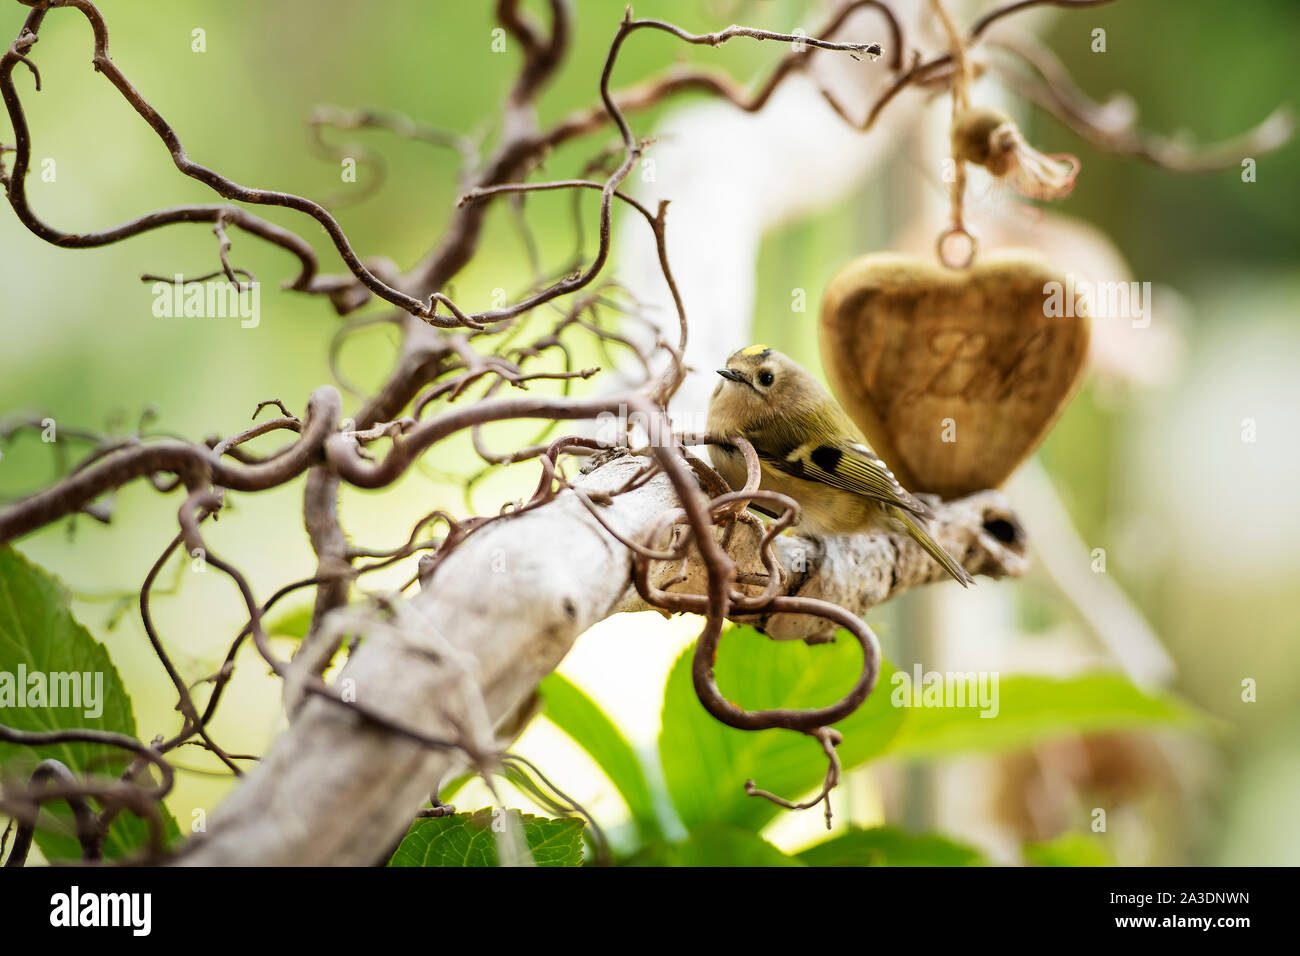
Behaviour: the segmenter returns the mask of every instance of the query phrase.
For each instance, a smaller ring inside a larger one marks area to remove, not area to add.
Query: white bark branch
[[[571,491],[542,507],[482,529],[450,554],[423,589],[387,620],[375,612],[338,611],[334,625],[363,637],[337,681],[367,705],[432,737],[472,740],[478,748],[490,747],[493,730],[525,706],[540,681],[555,668],[581,633],[610,614],[645,607],[630,584],[631,552],[607,533]],[[383,858],[408,827],[416,811],[441,779],[465,765],[460,752],[429,749],[329,701],[312,697],[268,754],[212,815],[207,833],[197,835],[178,860],[189,865],[367,865]],[[776,542],[791,593],[828,598],[859,614],[907,588],[946,577],[910,539],[875,534],[820,542],[787,535]],[[998,577],[1024,572],[1025,537],[1001,493],[986,492],[939,507],[936,536],[973,573]],[[604,519],[627,538],[640,540],[678,500],[663,474],[601,507]],[[611,457],[574,483],[589,495],[620,488],[648,460],[625,454]],[[774,639],[816,637],[825,622],[778,614],[761,622]],[[730,546],[742,572],[760,572],[756,530],[741,525]],[[703,568],[693,566],[675,590],[702,589]],[[661,581],[677,570],[664,568]]]

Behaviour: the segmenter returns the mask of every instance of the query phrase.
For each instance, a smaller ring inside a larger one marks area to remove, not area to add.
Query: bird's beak
[[[742,373],[728,368],[723,369],[718,369],[716,373],[729,380],[749,385],[748,381]]]

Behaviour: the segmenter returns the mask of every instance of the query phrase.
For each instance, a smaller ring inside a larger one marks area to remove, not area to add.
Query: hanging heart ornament
[[[1073,297],[1073,286],[1031,252],[1006,252],[989,255],[965,270],[948,269],[893,253],[868,254],[849,263],[832,278],[822,302],[819,346],[833,393],[907,489],[950,498],[1001,485],[1044,438],[1078,386],[1088,346],[1089,323],[1084,302]]]

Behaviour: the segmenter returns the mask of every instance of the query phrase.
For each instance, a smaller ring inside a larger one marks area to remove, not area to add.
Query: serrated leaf
[[[483,808],[470,813],[458,813],[445,817],[421,819],[414,822],[389,862],[389,866],[445,867],[481,867],[498,865],[497,834],[493,829],[493,808]],[[578,818],[549,819],[521,813],[517,810],[508,810],[504,813],[516,824],[522,825],[525,839],[536,865],[550,867],[581,866],[583,857],[582,843],[583,821]]]
[[[17,706],[17,696],[9,707],[0,702],[0,723],[25,731],[43,731],[88,728],[138,736],[131,701],[104,645],[95,640],[70,614],[68,593],[57,580],[9,547],[0,547],[0,671],[10,676],[15,688],[20,666],[26,674],[48,674],[90,673],[92,682],[102,680],[95,716],[86,716],[86,706],[54,707],[49,693],[43,706]],[[69,743],[33,748],[0,743],[0,766],[6,774],[25,779],[42,759],[58,759],[79,777],[89,772],[101,776],[117,776],[133,757],[120,749],[85,743]],[[44,826],[37,829],[34,840],[48,860],[80,859],[81,853],[67,805],[51,803],[45,809],[60,825],[59,832]],[[118,859],[148,844],[147,825],[126,810],[117,815],[104,839],[104,857]],[[175,821],[164,805],[161,810],[168,840],[179,834]]]
[[[1000,752],[1028,747],[1064,735],[1163,725],[1194,726],[1201,718],[1187,705],[1171,695],[1144,693],[1122,676],[1107,672],[1062,679],[1025,675],[1008,677],[998,681],[996,716],[982,717],[980,707],[912,706],[901,708],[906,715],[902,727],[888,747],[888,755],[906,758],[928,758],[969,751]],[[897,683],[877,690],[888,696],[911,696],[911,679],[901,680]]]
[[[935,834],[914,834],[892,827],[876,827],[867,829],[854,829],[802,851],[796,857],[806,865],[821,867],[912,866],[948,866],[961,867],[986,865],[985,859],[978,850]]]
[[[558,674],[553,673],[543,680],[539,689],[545,703],[543,714],[589,754],[614,785],[626,803],[642,840],[651,841],[662,836],[651,793],[641,762],[627,740],[605,713],[579,688]]]
[[[691,678],[692,646],[676,661],[666,684],[659,747],[666,783],[680,818],[689,830],[708,822],[727,823],[757,831],[781,811],[773,802],[745,794],[744,781],[752,778],[758,787],[794,800],[818,788],[828,766],[820,745],[808,735],[779,729],[756,732],[740,731],[722,724],[707,713],[696,697]],[[801,642],[775,642],[750,627],[732,627],[722,638],[715,673],[723,695],[749,710],[777,707],[805,708],[826,706],[846,695],[858,678],[863,653],[848,632],[840,631],[835,642],[811,647]],[[888,693],[893,669],[884,662],[876,689],[853,715],[835,727],[844,735],[838,754],[845,770],[857,766],[884,750],[902,723],[902,711],[891,706]]]
[[[1102,842],[1100,837],[1079,833],[1067,833],[1052,840],[1025,844],[1023,851],[1026,861],[1033,866],[1046,867],[1098,867],[1113,866],[1114,862],[1109,851]]]

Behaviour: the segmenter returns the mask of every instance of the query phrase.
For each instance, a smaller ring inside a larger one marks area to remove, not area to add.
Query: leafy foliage
[[[819,746],[805,735],[779,731],[748,733],[724,726],[706,713],[695,695],[691,678],[692,646],[676,660],[665,687],[659,748],[667,793],[687,834],[684,839],[664,840],[654,812],[655,798],[635,753],[613,723],[579,689],[556,675],[543,684],[548,716],[598,762],[626,800],[643,843],[624,863],[657,866],[900,866],[979,866],[988,863],[977,850],[935,834],[914,834],[891,827],[850,830],[791,857],[757,835],[781,810],[771,802],[747,796],[742,785],[750,778],[763,788],[797,800],[818,789],[827,767]],[[999,680],[996,716],[983,718],[979,706],[902,706],[912,695],[910,678],[884,662],[876,690],[856,713],[836,727],[845,737],[837,752],[846,771],[877,758],[929,760],[962,753],[995,753],[1033,746],[1064,735],[1156,726],[1204,727],[1206,720],[1172,695],[1145,693],[1116,674],[1097,673],[1066,679],[1021,675]],[[774,642],[753,628],[736,626],[726,631],[714,670],[722,692],[748,709],[824,706],[846,693],[859,673],[862,652],[844,631],[833,644],[810,647],[798,642]],[[1084,837],[1029,845],[1025,857],[1040,865],[1103,865],[1111,861],[1103,847]]]
[[[888,747],[887,755],[908,758],[930,758],[968,751],[1001,752],[1028,747],[1065,734],[1080,734],[1153,725],[1193,725],[1199,719],[1192,710],[1172,696],[1146,694],[1118,674],[1098,673],[1063,679],[1035,676],[1014,676],[999,680],[997,716],[983,717],[979,709],[968,707],[908,707],[903,725]],[[895,693],[910,689],[907,683]],[[883,687],[876,694],[886,694]]]
[[[860,866],[980,866],[986,863],[980,851],[934,834],[914,834],[892,827],[876,827],[868,829],[854,829],[803,851],[796,857],[806,865],[831,867]]]
[[[643,839],[652,840],[662,835],[650,789],[641,762],[624,736],[604,712],[579,688],[558,674],[552,674],[543,681],[539,689],[545,703],[544,715],[585,750],[598,764],[623,797],[639,833]]]
[[[659,865],[677,867],[798,867],[804,865],[801,861],[782,852],[751,830],[721,823],[704,824],[693,830],[686,841],[666,845],[655,862]]]
[[[498,865],[497,830],[511,822],[522,826],[525,839],[537,867],[581,866],[583,856],[582,845],[583,821],[577,818],[547,819],[509,810],[495,817],[493,808],[483,808],[470,813],[459,813],[444,817],[416,820],[389,861],[389,866],[443,867],[481,867]]]
[[[131,701],[104,645],[96,641],[73,617],[68,606],[69,596],[58,580],[31,563],[10,547],[0,547],[0,670],[16,678],[21,664],[27,674],[77,673],[103,683],[98,702],[103,711],[96,716],[86,716],[87,707],[54,707],[52,696],[47,694],[45,706],[8,706],[1,709],[5,725],[33,732],[78,728],[96,729],[138,736]],[[133,755],[99,744],[67,743],[31,748],[0,743],[0,766],[6,774],[25,778],[40,760],[56,758],[76,774],[117,775],[126,767]],[[36,830],[35,842],[47,859],[79,859],[82,853],[75,838],[71,815],[65,804],[49,803],[44,810],[58,821],[58,830],[43,826]],[[106,859],[120,858],[147,844],[147,824],[126,811],[115,817],[102,846]],[[174,820],[164,807],[161,812],[169,839],[179,833]]]
[[[703,709],[693,690],[690,671],[693,648],[682,654],[672,669],[665,690],[659,753],[670,796],[684,825],[691,830],[705,823],[728,823],[757,830],[781,811],[774,803],[746,795],[742,784],[751,778],[764,789],[793,798],[816,788],[825,776],[827,762],[819,745],[809,736],[787,731],[745,732],[720,724]],[[733,627],[727,631],[720,645],[715,672],[721,692],[748,708],[826,706],[849,691],[861,669],[862,655],[854,640],[842,631],[835,643],[811,647],[800,642],[777,643],[750,627]],[[835,726],[845,735],[838,754],[845,769],[858,765],[883,751],[902,725],[903,712],[891,706],[888,694],[876,692],[850,718]],[[884,665],[879,686],[887,689],[893,669]]]
[[[1068,833],[1052,840],[1026,844],[1023,848],[1024,857],[1032,865],[1043,867],[1090,867],[1113,866],[1115,861],[1098,836],[1079,833]]]

